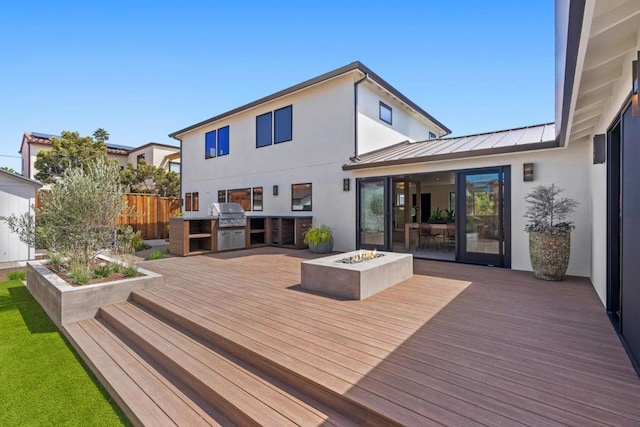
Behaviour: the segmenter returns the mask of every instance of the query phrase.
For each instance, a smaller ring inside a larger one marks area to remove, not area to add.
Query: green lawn
[[[20,281],[0,281],[0,426],[31,426],[44,425],[67,426],[108,426],[131,425],[124,415],[84,364]]]

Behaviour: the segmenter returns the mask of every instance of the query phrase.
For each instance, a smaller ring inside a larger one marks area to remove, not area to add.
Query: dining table
[[[405,231],[404,238],[405,236],[404,246],[406,251],[410,251],[411,241],[411,230],[418,230],[422,227],[430,226],[431,230],[436,230],[436,234],[443,235],[443,243],[446,235],[446,231],[449,226],[447,223],[424,223],[412,222],[410,223],[405,223]]]

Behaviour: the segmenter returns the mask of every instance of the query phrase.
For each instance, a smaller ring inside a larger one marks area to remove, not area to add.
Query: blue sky
[[[370,0],[366,1],[217,2],[213,1],[111,1],[107,2],[31,1],[5,3],[0,18],[0,165],[21,169],[17,154],[23,131],[59,134],[63,130],[72,130],[88,136],[100,126],[110,132],[112,143],[135,146],[152,141],[178,144],[166,135],[174,131],[354,61],[358,59],[452,130],[453,136],[554,121],[554,1],[548,0],[529,2],[506,0],[448,2],[432,0],[395,2]]]

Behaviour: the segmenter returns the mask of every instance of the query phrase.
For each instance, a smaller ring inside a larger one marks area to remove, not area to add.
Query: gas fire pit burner
[[[362,251],[352,256],[336,260],[335,262],[345,264],[355,264],[382,257],[385,255],[383,253],[379,253],[375,250],[371,251]]]

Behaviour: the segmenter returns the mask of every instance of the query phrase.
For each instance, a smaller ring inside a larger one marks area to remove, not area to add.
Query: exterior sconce
[[[350,191],[350,178],[344,178],[343,181],[343,191]]]
[[[632,61],[632,95],[631,100],[632,98],[632,116],[640,116],[640,108],[638,100],[638,90],[640,78],[639,77],[639,73],[638,60],[640,60],[640,51],[639,51],[637,60]]]
[[[273,188],[273,195],[276,196],[278,195],[278,185],[274,185]]]
[[[523,166],[523,181],[527,182],[528,181],[533,181],[534,179],[534,163],[524,163]]]

